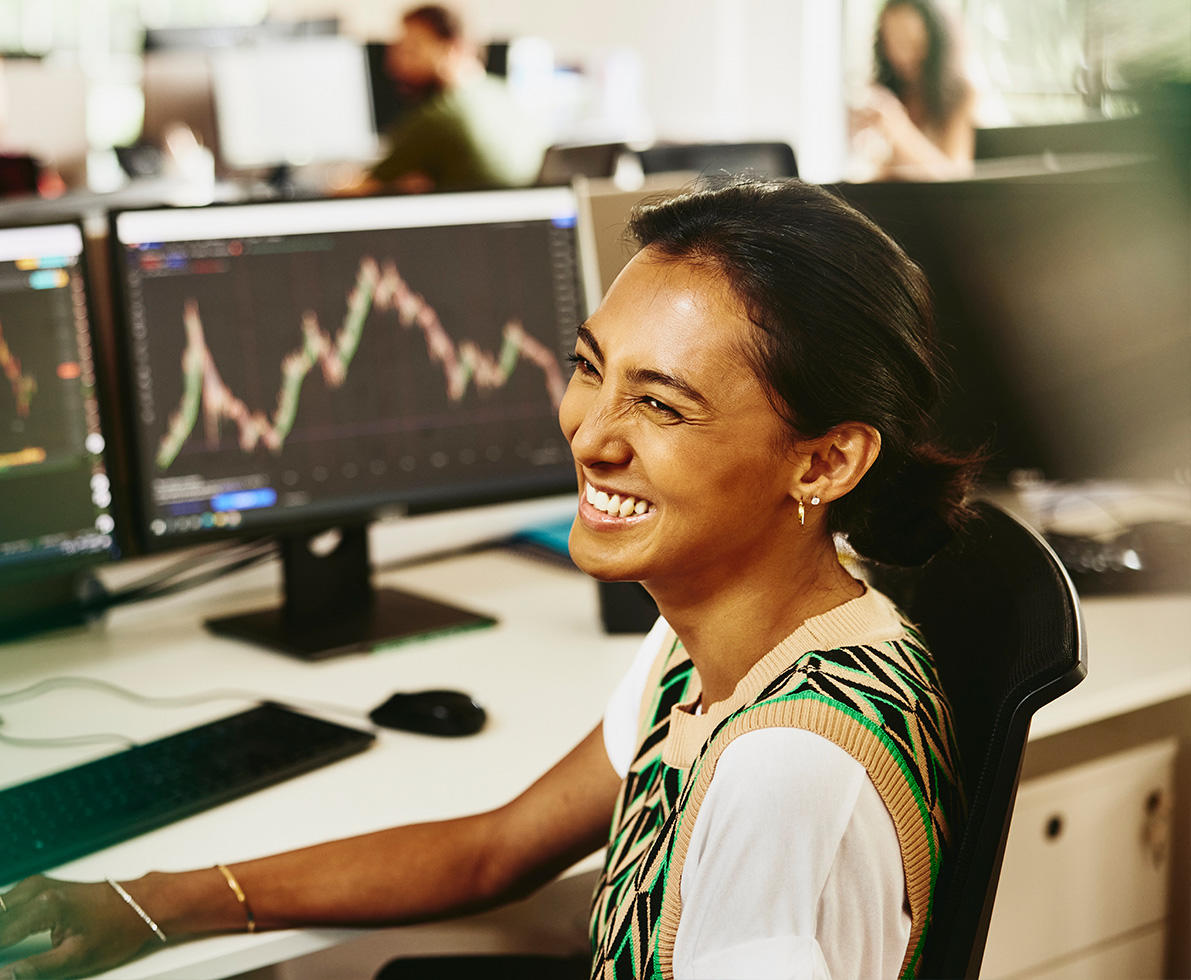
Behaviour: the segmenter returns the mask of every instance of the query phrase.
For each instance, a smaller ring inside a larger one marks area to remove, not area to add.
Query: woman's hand
[[[115,966],[133,957],[149,944],[160,945],[159,938],[108,883],[75,883],[37,876],[24,880],[2,895],[3,909],[0,913],[0,950],[31,936],[48,930],[51,934],[52,949],[0,968],[0,980],[19,980],[86,976]],[[135,884],[129,886],[135,897]]]
[[[851,127],[854,134],[869,128],[875,130],[893,146],[897,147],[905,142],[911,133],[918,133],[917,128],[910,118],[904,106],[894,93],[881,86],[874,85],[867,88],[863,102],[851,111]]]
[[[971,98],[966,99],[936,135],[937,143],[915,124],[906,108],[893,92],[881,86],[873,85],[868,88],[862,104],[851,110],[849,120],[854,146],[877,164],[877,179],[933,180],[965,177],[971,172],[974,140],[971,118]],[[873,150],[874,143],[881,152]]]

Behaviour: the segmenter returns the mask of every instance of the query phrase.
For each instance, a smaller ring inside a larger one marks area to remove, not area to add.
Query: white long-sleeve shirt
[[[675,980],[804,980],[897,977],[911,932],[901,855],[893,820],[864,768],[840,747],[816,734],[794,728],[769,728],[740,735],[723,752],[697,817],[680,884],[682,911],[674,947],[673,963]],[[611,697],[604,716],[604,738],[609,760],[621,777],[628,772],[635,751],[640,708],[650,668],[669,628],[659,619]]]

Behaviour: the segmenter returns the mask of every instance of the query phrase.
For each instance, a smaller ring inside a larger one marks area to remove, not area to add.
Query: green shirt
[[[410,173],[422,173],[430,179],[435,190],[464,190],[524,186],[533,183],[540,169],[545,143],[533,121],[516,105],[501,80],[485,74],[470,78],[459,85],[432,96],[408,112],[387,134],[388,154],[372,168],[371,177],[389,182]]]

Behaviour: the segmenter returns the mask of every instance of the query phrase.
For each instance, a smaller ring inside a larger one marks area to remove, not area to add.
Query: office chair
[[[947,546],[926,565],[913,570],[871,566],[868,579],[893,599],[921,629],[933,652],[940,678],[952,708],[969,813],[937,882],[930,925],[919,975],[925,978],[976,978],[980,969],[1030,723],[1034,711],[1073,688],[1086,674],[1086,642],[1077,594],[1063,566],[1041,536],[990,503],[977,502],[973,517]]]
[[[626,149],[625,145],[620,142],[589,144],[553,144],[545,150],[536,183],[540,186],[551,186],[568,185],[576,175],[600,178],[614,176],[619,162]]]
[[[41,168],[34,157],[24,154],[0,153],[0,197],[37,195]]]
[[[658,143],[637,152],[644,174],[679,171],[691,171],[713,177],[718,173],[738,174],[748,172],[767,178],[790,178],[799,176],[794,151],[787,142],[703,142],[699,143]]]

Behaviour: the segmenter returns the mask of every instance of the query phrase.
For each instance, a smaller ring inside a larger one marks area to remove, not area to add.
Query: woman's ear
[[[881,444],[881,435],[872,425],[856,422],[846,422],[836,426],[820,437],[800,441],[793,447],[803,466],[798,468],[791,495],[799,500],[811,500],[815,498],[824,503],[838,499],[852,490],[869,470],[879,455]]]

